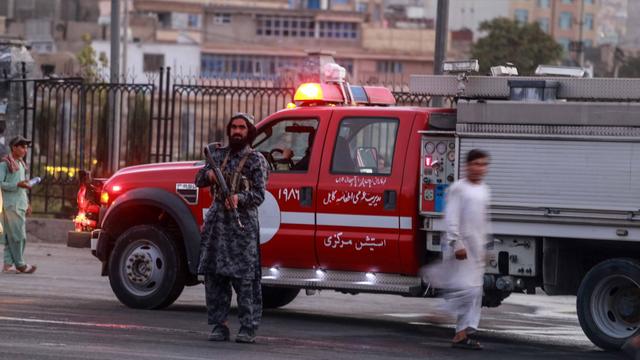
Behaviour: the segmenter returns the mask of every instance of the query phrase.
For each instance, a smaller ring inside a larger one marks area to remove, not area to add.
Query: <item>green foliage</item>
[[[151,123],[149,105],[144,92],[137,92],[128,97],[127,134],[127,144],[126,161],[127,165],[133,165],[146,163],[150,162],[150,141]]]
[[[101,68],[107,67],[108,61],[105,54],[101,53],[99,57],[96,56],[96,52],[91,45],[92,40],[90,34],[85,34],[81,37],[85,45],[76,56],[80,66],[81,75],[87,82],[94,83],[100,80],[99,72]]]
[[[524,24],[505,18],[497,18],[492,20],[481,23],[479,29],[488,33],[485,37],[481,38],[472,46],[472,57],[479,60],[481,68],[481,73],[487,73],[491,66],[502,65],[508,62],[513,63],[518,69],[520,75],[531,75],[539,64],[551,64],[556,63],[560,60],[564,49],[550,36],[540,29],[536,23]]]
[[[92,177],[107,177],[111,175],[108,166],[111,137],[111,133],[109,130],[109,124],[111,123],[110,100],[111,100],[106,89],[102,89],[97,93],[100,100],[93,105],[99,105],[98,109],[96,149],[95,152],[95,162],[92,166]]]
[[[640,56],[638,57],[630,57],[626,58],[623,64],[620,68],[619,73],[619,77],[623,77],[636,78],[640,77]]]

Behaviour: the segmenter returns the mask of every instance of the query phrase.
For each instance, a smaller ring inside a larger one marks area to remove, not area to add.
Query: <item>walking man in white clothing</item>
[[[483,290],[483,279],[485,268],[486,246],[490,229],[490,222],[488,216],[488,208],[490,196],[489,188],[483,181],[489,167],[489,154],[481,150],[475,149],[467,153],[466,164],[466,177],[453,183],[448,189],[445,213],[445,221],[447,226],[446,241],[443,247],[443,265],[448,268],[444,296],[447,301],[446,308],[457,318],[456,332],[451,345],[457,348],[480,350],[483,346],[477,341],[468,336],[477,331],[480,318]]]

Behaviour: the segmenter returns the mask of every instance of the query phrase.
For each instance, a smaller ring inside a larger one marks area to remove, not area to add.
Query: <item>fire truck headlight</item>
[[[371,282],[375,281],[376,279],[376,275],[372,272],[367,272],[365,275],[366,279]]]

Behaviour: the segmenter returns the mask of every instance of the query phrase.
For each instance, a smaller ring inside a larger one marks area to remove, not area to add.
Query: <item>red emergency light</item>
[[[341,84],[333,83],[305,83],[299,86],[294,96],[294,102],[299,105],[330,105],[341,104],[372,105],[387,106],[396,104],[395,98],[390,90],[385,87],[373,86],[352,86],[344,83],[344,92]],[[351,101],[346,101],[345,96],[351,97]]]
[[[296,102],[321,104],[324,103],[344,103],[344,98],[341,92],[338,84],[305,83],[299,86],[294,96],[294,101]]]

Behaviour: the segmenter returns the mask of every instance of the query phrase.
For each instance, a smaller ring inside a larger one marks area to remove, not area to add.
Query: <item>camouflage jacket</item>
[[[241,171],[241,178],[235,193],[238,193],[238,212],[244,229],[240,229],[232,214],[217,196],[207,213],[201,235],[200,261],[198,268],[198,274],[213,273],[236,278],[255,279],[260,277],[260,263],[258,207],[264,200],[268,175],[268,165],[263,155],[247,146],[242,151],[230,153],[225,167],[222,171],[230,189],[232,185],[230,181],[243,157],[248,154],[247,159]],[[207,164],[197,173],[195,181],[196,186],[201,187],[213,186],[205,173],[212,168]],[[220,167],[230,150],[229,146],[211,150],[213,161]]]

